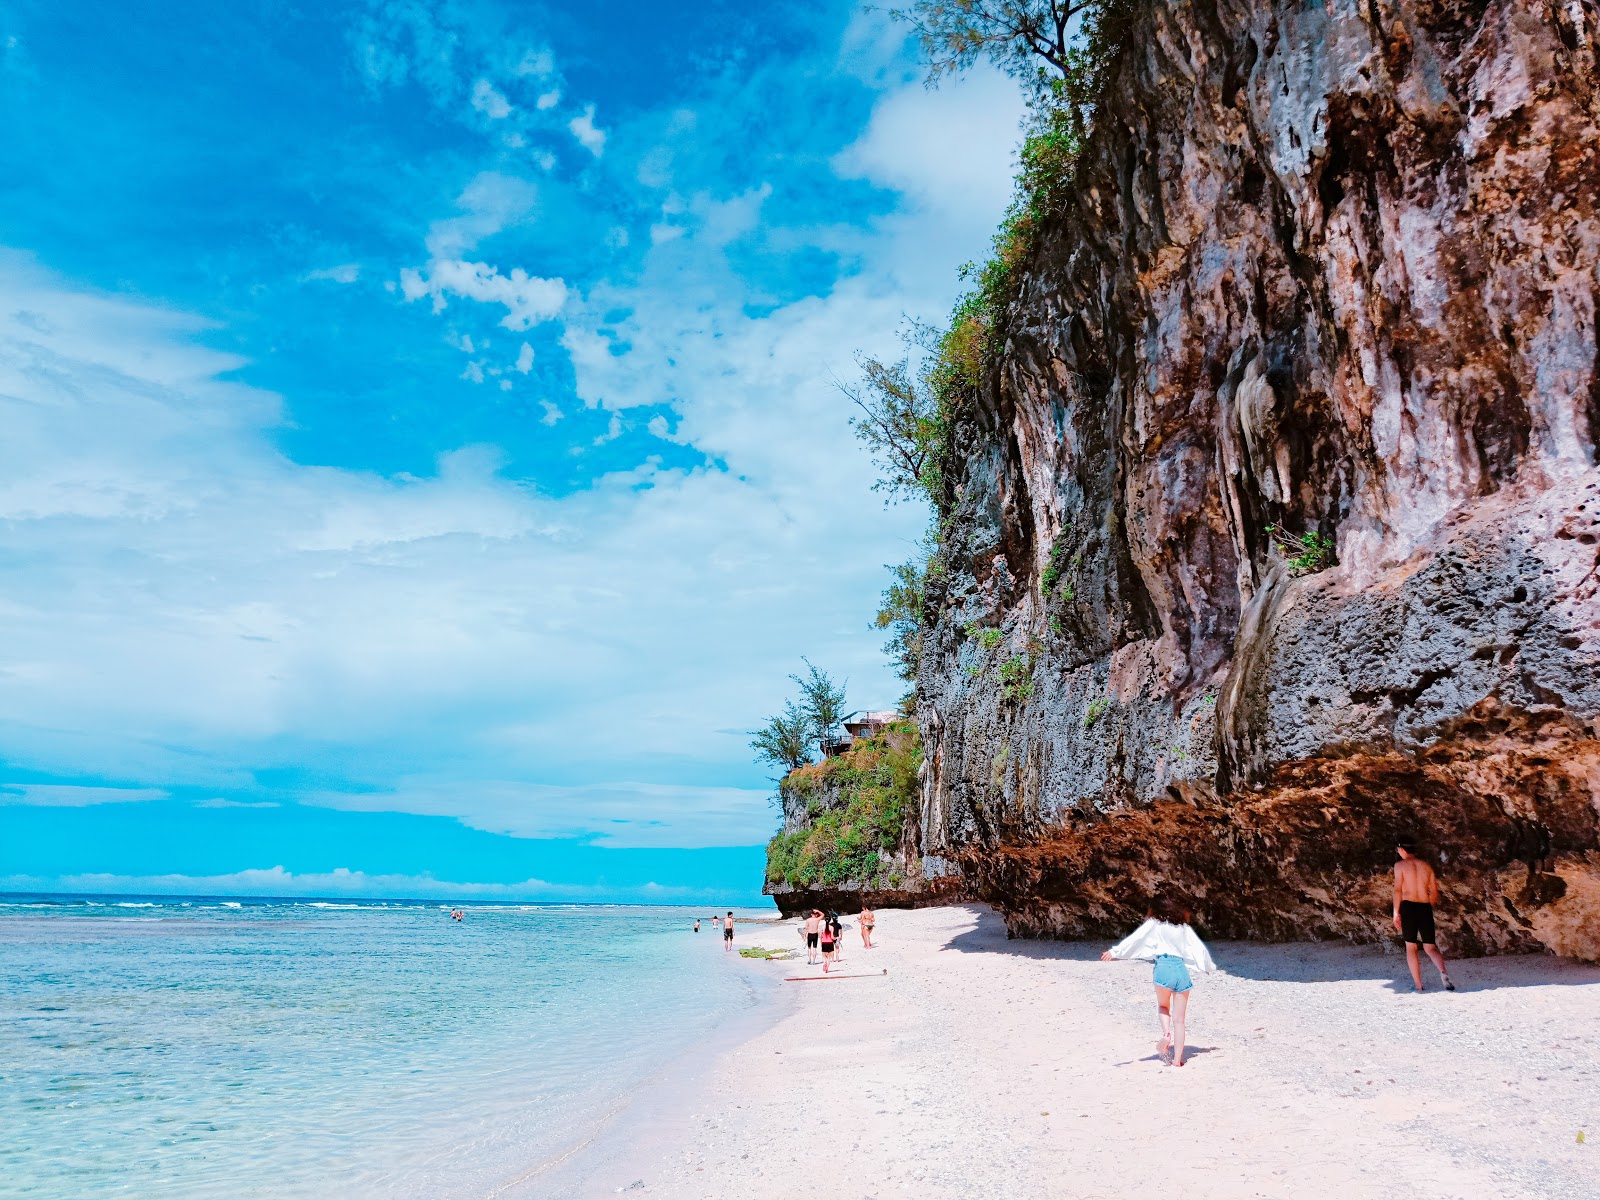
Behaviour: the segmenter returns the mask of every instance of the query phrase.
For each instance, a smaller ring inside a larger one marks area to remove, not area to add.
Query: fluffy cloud
[[[502,120],[511,115],[512,107],[506,98],[486,79],[479,78],[474,84],[471,96],[472,107],[492,120]]]
[[[576,139],[597,158],[603,154],[608,134],[596,127],[594,120],[596,108],[590,103],[585,109],[583,113],[569,121],[568,128]]]
[[[515,221],[526,219],[533,210],[538,191],[528,181],[496,172],[485,172],[474,178],[457,199],[458,215],[434,223],[425,243],[433,259],[424,267],[402,269],[399,280],[401,292],[407,301],[432,298],[434,312],[443,312],[450,297],[505,307],[506,314],[499,323],[508,330],[523,331],[558,314],[567,300],[567,289],[563,280],[536,277],[519,267],[505,273],[487,263],[459,257]]]
[[[519,267],[504,275],[488,263],[457,260],[436,260],[423,269],[403,268],[400,279],[402,293],[408,301],[432,296],[434,312],[443,312],[449,295],[477,302],[504,306],[507,311],[499,323],[508,330],[523,331],[558,314],[566,301],[567,290],[563,280],[533,277]]]
[[[303,281],[325,281],[343,284],[350,284],[356,282],[360,275],[361,268],[359,263],[344,263],[332,267],[312,270],[302,276]]]

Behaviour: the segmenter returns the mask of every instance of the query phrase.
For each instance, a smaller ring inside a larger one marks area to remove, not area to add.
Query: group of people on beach
[[[1163,895],[1149,908],[1148,919],[1129,936],[1100,955],[1103,961],[1134,959],[1152,961],[1161,1036],[1156,1046],[1159,1058],[1181,1068],[1184,1062],[1186,1021],[1189,995],[1193,987],[1190,968],[1206,973],[1217,967],[1208,950],[1188,923],[1191,914],[1179,898]],[[1439,971],[1445,991],[1456,991],[1436,942],[1434,906],[1439,900],[1438,880],[1431,866],[1417,855],[1416,843],[1403,839],[1397,844],[1398,861],[1394,867],[1393,922],[1405,943],[1414,992],[1424,992],[1419,952],[1425,952]]]
[[[843,924],[837,911],[824,912],[814,908],[801,925],[801,935],[806,945],[808,965],[816,965],[820,962],[825,973],[843,960]],[[870,907],[864,904],[856,922],[864,949],[874,948],[871,940],[876,918]]]

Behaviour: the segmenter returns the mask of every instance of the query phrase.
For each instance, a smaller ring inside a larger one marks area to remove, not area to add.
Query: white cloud
[[[143,802],[168,798],[169,793],[162,789],[44,784],[12,784],[0,786],[0,804],[19,804],[64,807],[80,807],[112,803]]]
[[[346,285],[356,282],[359,278],[361,270],[360,264],[352,262],[310,271],[301,277],[303,281],[328,281]]]
[[[538,95],[535,106],[538,111],[547,111],[555,107],[561,99],[561,93],[558,88]]]
[[[275,801],[240,801],[219,797],[214,797],[197,802],[193,807],[207,809],[265,809],[281,807],[280,803]]]
[[[499,173],[486,172],[476,176],[456,200],[461,213],[431,226],[426,243],[432,260],[422,268],[402,268],[399,280],[400,291],[408,302],[431,297],[434,312],[443,312],[451,297],[506,307],[501,326],[519,332],[560,313],[568,294],[563,280],[536,277],[519,267],[505,273],[485,262],[467,260],[461,256],[512,223],[529,217],[538,194],[532,183]]]
[[[474,109],[484,114],[491,120],[499,120],[507,118],[513,110],[507,99],[486,79],[479,78],[474,84],[471,96],[472,105]]]
[[[568,128],[576,139],[597,158],[603,154],[607,137],[605,132],[597,128],[594,122],[595,112],[595,105],[589,104],[583,113],[569,121]]]
[[[433,223],[425,240],[428,253],[432,258],[454,258],[474,249],[483,241],[513,224],[531,218],[538,198],[538,187],[529,180],[499,172],[487,171],[475,176],[456,199],[459,215]]]
[[[547,399],[540,401],[543,411],[541,423],[547,426],[553,426],[563,417],[563,412],[557,404]]]
[[[931,91],[912,84],[886,92],[876,105],[869,126],[860,138],[836,157],[832,166],[844,178],[863,178],[902,193],[916,210],[991,226],[1010,198],[1015,167],[1015,149],[1023,110],[1015,82],[993,69],[973,69],[959,82]]]
[[[518,357],[515,364],[515,368],[519,373],[527,374],[531,371],[535,358],[535,354],[532,346],[524,341],[520,347]]]
[[[432,296],[434,312],[441,312],[446,308],[448,296],[504,306],[508,312],[499,324],[512,331],[521,331],[559,314],[566,300],[567,292],[563,280],[532,277],[519,267],[505,275],[487,263],[458,260],[435,260],[422,270],[407,268],[401,271],[400,283],[402,294],[409,301]]]
[[[531,77],[542,78],[549,77],[555,70],[553,55],[547,47],[526,51],[515,69],[515,74],[521,77]]]

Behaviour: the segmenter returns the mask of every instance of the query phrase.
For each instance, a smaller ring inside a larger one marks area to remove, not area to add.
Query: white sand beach
[[[1158,1062],[1149,964],[1098,962],[1101,944],[1008,941],[996,915],[977,906],[879,914],[878,949],[864,952],[852,927],[841,973],[885,972],[874,977],[783,984],[778,1018],[748,1039],[724,1046],[626,1110],[562,1195],[625,1195],[697,1200],[812,1197],[880,1200],[901,1195],[929,1198],[1322,1197],[1522,1198],[1548,1200],[1596,1196],[1600,1167],[1600,1046],[1593,1035],[1600,969],[1543,957],[1464,960],[1451,968],[1461,991],[1412,996],[1402,954],[1371,947],[1213,943],[1220,972],[1198,978],[1190,1015],[1190,1061],[1180,1070]],[[743,928],[740,944],[799,945],[793,923]],[[820,976],[799,961],[746,964],[753,971]]]

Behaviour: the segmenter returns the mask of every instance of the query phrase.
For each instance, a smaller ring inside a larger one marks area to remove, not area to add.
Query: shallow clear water
[[[768,979],[722,951],[711,927],[689,932],[695,912],[672,909],[536,906],[470,907],[459,925],[438,904],[370,904],[109,898],[92,901],[0,896],[0,1194],[22,1197],[482,1197],[572,1147],[630,1090],[726,1019],[757,1004]]]

